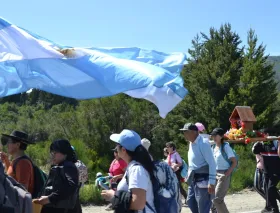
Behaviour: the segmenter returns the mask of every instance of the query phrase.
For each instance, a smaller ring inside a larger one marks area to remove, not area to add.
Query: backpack
[[[182,159],[182,165],[181,176],[182,178],[186,178],[188,175],[188,166],[186,162],[184,162],[186,161]]]
[[[30,161],[32,163],[34,174],[34,189],[32,195],[32,199],[40,197],[44,188],[47,178],[47,174],[41,170],[38,166],[36,166],[28,156],[24,155],[16,159],[13,163],[13,170],[14,174],[16,172],[16,168],[18,161],[22,159],[26,159]]]
[[[31,195],[22,185],[17,182],[11,177],[8,176],[4,173],[4,169],[2,164],[0,161],[0,212],[7,213],[28,213],[32,212],[32,199]]]
[[[226,160],[228,162],[231,167],[232,162],[228,159],[228,156],[224,149],[225,145],[229,145],[230,146],[228,142],[224,142],[222,145],[221,149],[221,153],[225,161]],[[234,149],[232,147],[232,150],[234,154],[237,161],[237,164],[233,171],[234,172],[237,170],[239,161],[239,157]],[[216,146],[216,144],[213,144],[212,146],[213,152]]]
[[[88,181],[88,170],[86,166],[82,161],[78,160],[75,164],[78,170],[79,174],[79,181],[80,183],[84,183]]]
[[[180,202],[179,183],[176,175],[171,168],[166,162],[159,161],[155,161],[153,162],[154,166],[154,174],[155,180],[152,181],[154,196],[154,203],[156,211],[146,202],[146,206],[155,213],[179,213],[180,211]],[[128,172],[126,172],[126,176],[125,176],[128,186]],[[139,165],[141,165],[136,163],[132,166]]]

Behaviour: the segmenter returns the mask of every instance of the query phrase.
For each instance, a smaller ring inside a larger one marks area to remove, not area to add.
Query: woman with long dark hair
[[[155,211],[153,190],[152,183],[154,179],[153,170],[154,172],[154,165],[148,152],[141,144],[141,139],[139,135],[134,131],[125,129],[119,134],[115,134],[111,135],[110,139],[117,143],[117,147],[118,155],[128,164],[126,172],[119,184],[116,192],[112,190],[106,190],[102,191],[102,196],[107,200],[112,202],[116,213],[121,212],[123,213],[136,211],[139,213],[145,212],[148,213],[154,213]]]
[[[221,128],[215,128],[212,132],[211,134],[213,138],[215,143],[213,146],[213,151],[214,157],[216,164],[216,178],[215,197],[213,200],[213,204],[214,204],[211,209],[213,213],[217,212],[220,213],[227,213],[229,212],[225,203],[224,200],[225,197],[229,188],[230,184],[231,175],[234,169],[237,165],[237,160],[233,151],[229,144],[224,142],[224,137],[225,131]]]
[[[73,150],[69,141],[64,139],[60,139],[53,142],[50,147],[50,152],[53,164],[50,171],[49,176],[41,197],[35,200],[34,202],[43,205],[41,213],[77,213],[81,212],[81,206],[79,200],[78,194],[79,190],[79,176],[77,168],[75,164],[77,160],[74,150]]]

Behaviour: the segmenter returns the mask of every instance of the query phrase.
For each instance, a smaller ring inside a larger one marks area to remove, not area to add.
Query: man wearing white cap
[[[196,125],[191,123],[186,123],[182,129],[179,130],[183,132],[186,141],[189,141],[189,148],[188,155],[189,171],[187,180],[188,186],[188,194],[187,203],[192,212],[193,213],[209,213],[212,203],[213,195],[215,191],[216,175],[216,164],[210,144],[206,141],[199,135],[199,131]]]

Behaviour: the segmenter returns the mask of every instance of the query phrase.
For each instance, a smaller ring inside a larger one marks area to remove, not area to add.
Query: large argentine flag
[[[27,91],[32,88],[35,88],[59,95],[80,99],[86,99],[110,96],[120,93],[125,93],[132,97],[145,99],[150,101],[157,106],[161,117],[165,117],[184,97],[188,92],[183,86],[183,82],[180,74],[182,67],[186,60],[185,54],[181,53],[166,54],[161,52],[145,50],[138,48],[74,48],[59,45],[55,43],[14,25],[0,18],[0,97],[2,97]]]

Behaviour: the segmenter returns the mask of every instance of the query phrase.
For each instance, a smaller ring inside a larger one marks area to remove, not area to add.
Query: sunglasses
[[[17,141],[11,138],[10,137],[7,141],[7,144],[12,144],[19,143],[21,141]]]

